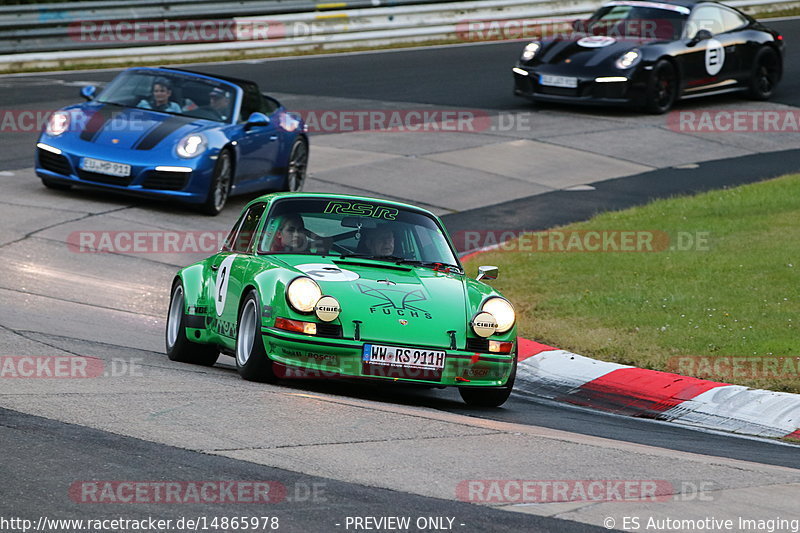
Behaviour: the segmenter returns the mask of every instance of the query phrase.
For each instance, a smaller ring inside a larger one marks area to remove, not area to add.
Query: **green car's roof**
[[[269,203],[284,198],[326,198],[355,201],[378,202],[383,204],[410,210],[414,210],[436,218],[438,217],[426,209],[409,204],[383,199],[373,197],[314,192],[281,192],[279,193],[272,193],[261,196],[249,202],[245,207],[245,209],[253,204],[266,202]]]

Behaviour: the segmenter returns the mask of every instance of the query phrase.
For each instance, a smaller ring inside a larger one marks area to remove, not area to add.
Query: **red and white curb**
[[[800,395],[755,389],[711,381],[670,373],[599,361],[519,337],[519,363],[515,389],[540,397],[552,400],[629,416],[652,418],[697,427],[765,437],[787,437],[800,439]]]

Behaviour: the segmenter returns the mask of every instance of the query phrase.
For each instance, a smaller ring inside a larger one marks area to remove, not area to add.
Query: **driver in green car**
[[[394,255],[395,245],[395,237],[393,232],[388,225],[383,225],[369,231],[364,236],[366,248],[371,255],[378,257]]]
[[[277,251],[297,253],[327,253],[331,243],[330,239],[326,239],[315,234],[306,229],[302,217],[296,214],[287,214],[282,217],[271,246],[271,251]]]

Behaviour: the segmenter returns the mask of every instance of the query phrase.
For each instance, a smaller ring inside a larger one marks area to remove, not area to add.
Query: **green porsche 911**
[[[234,356],[239,374],[247,380],[267,382],[289,377],[336,376],[457,387],[468,405],[499,406],[509,398],[516,372],[516,318],[513,306],[496,291],[479,280],[497,278],[496,267],[480,267],[476,280],[467,277],[439,218],[422,209],[399,203],[362,197],[306,193],[284,193],[262,196],[247,205],[218,253],[179,271],[173,282],[166,329],[166,351],[171,360],[211,366],[221,352]]]

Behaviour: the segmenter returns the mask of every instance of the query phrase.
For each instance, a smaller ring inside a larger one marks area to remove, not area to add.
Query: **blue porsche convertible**
[[[266,190],[300,191],[305,181],[309,150],[305,124],[299,116],[288,112],[278,101],[262,93],[254,82],[170,68],[131,68],[122,72],[101,92],[91,85],[80,90],[87,102],[58,110],[51,115],[36,145],[36,172],[46,187],[66,190],[76,184],[172,200],[194,205],[207,214],[216,215],[222,210],[229,196]]]

